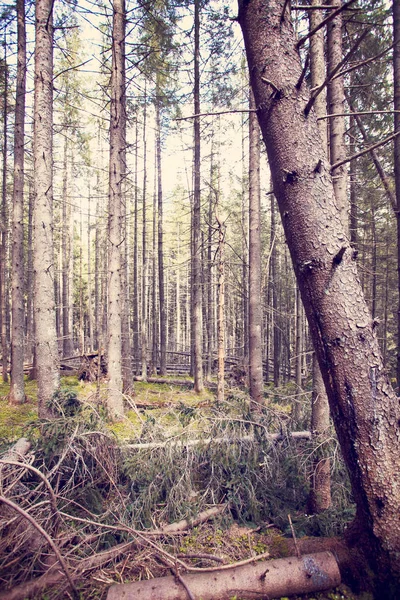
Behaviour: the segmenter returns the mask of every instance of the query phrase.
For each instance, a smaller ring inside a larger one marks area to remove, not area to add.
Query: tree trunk
[[[122,598],[126,600],[150,600],[162,598],[164,600],[186,600],[191,597],[207,600],[229,600],[233,597],[239,597],[243,599],[265,598],[272,599],[290,595],[321,591],[339,585],[341,579],[337,562],[331,552],[306,555],[300,558],[293,557],[268,561],[262,561],[247,565],[230,568],[226,570],[222,569],[204,573],[188,574],[179,577],[169,576],[121,585],[115,584],[109,588],[107,600],[118,600]]]
[[[147,331],[148,323],[147,310],[148,300],[147,296],[148,282],[148,268],[147,245],[146,201],[147,185],[147,154],[146,131],[147,110],[146,107],[146,84],[145,87],[145,100],[143,118],[143,182],[142,225],[142,299],[141,308],[142,312],[141,333],[141,368],[143,381],[147,380],[148,373],[147,362],[147,355],[148,335]]]
[[[26,332],[25,361],[34,363],[35,350],[34,337],[34,318],[33,295],[34,282],[33,271],[33,222],[34,196],[33,183],[31,179],[29,179],[28,212],[27,252],[27,289],[26,312]],[[32,379],[36,379],[36,375],[31,369],[30,376]]]
[[[108,339],[107,350],[109,383],[108,387],[107,404],[110,411],[116,415],[123,415],[122,378],[122,344],[121,340],[122,332],[122,312],[123,306],[121,276],[122,265],[121,246],[123,239],[123,181],[126,174],[125,154],[126,140],[126,105],[125,82],[125,0],[113,0],[113,33],[112,56],[110,136],[109,189],[109,215],[108,232],[109,252],[108,275]]]
[[[344,88],[343,77],[336,76],[328,83],[327,90],[328,113],[332,115],[336,114],[340,116],[329,118],[329,151],[330,161],[332,165],[346,158],[345,136],[345,121],[343,116],[344,110]],[[339,13],[336,17],[328,22],[327,29],[327,73],[328,77],[337,67],[343,59],[342,42],[342,13]],[[343,222],[343,228],[347,232],[349,225],[349,210],[347,196],[347,163],[331,171],[337,206]],[[334,0],[331,6],[341,7],[341,0]]]
[[[62,220],[62,237],[61,241],[62,251],[62,315],[63,353],[64,356],[69,356],[74,353],[74,349],[72,335],[70,328],[70,304],[69,281],[71,268],[70,261],[70,244],[73,243],[70,237],[71,208],[68,199],[68,136],[65,136],[64,141],[63,175]]]
[[[194,179],[193,202],[193,244],[192,267],[192,303],[193,337],[192,341],[194,365],[193,364],[194,388],[197,393],[201,393],[204,389],[203,380],[202,351],[202,301],[201,278],[201,190],[200,171],[201,167],[200,144],[200,118],[195,116],[194,123]],[[194,61],[194,112],[197,116],[200,112],[200,0],[194,0],[195,15],[194,18],[195,38]]]
[[[313,470],[310,494],[308,503],[312,513],[318,513],[330,507],[331,503],[330,480],[330,457],[323,456],[324,448],[324,434],[329,428],[329,404],[318,362],[315,352],[313,352],[312,365],[313,382],[311,416],[311,427],[316,447],[313,460]],[[310,39],[310,60],[311,86],[314,90],[323,84],[326,76],[323,28],[322,28]],[[330,82],[328,86],[328,95],[324,89],[318,96],[314,106],[317,117],[325,116],[327,109],[327,95],[331,104],[328,112],[343,112],[343,78],[338,79]],[[344,117],[336,117],[329,120],[329,146],[331,163],[341,159],[345,156],[344,139]],[[331,62],[328,67],[329,71],[333,70],[342,58],[342,43],[341,14],[338,21],[334,20],[328,31],[328,58]],[[342,213],[343,223],[348,226],[346,183],[345,168],[336,172],[334,186],[336,199],[339,204],[339,209]],[[325,119],[320,119],[318,123],[323,149],[328,153],[328,132]],[[310,30],[314,30],[324,18],[320,10],[312,10],[310,17]],[[312,0],[316,6],[319,0]]]
[[[284,1],[251,0],[240,4],[239,20],[242,27],[259,120],[269,158],[275,193],[278,200],[283,223],[311,332],[328,395],[332,415],[350,478],[357,510],[355,542],[366,556],[376,576],[377,592],[383,597],[397,597],[400,590],[400,464],[398,458],[398,438],[400,434],[400,410],[398,401],[384,369],[373,322],[363,296],[356,269],[355,254],[350,245],[335,198],[329,167],[320,140],[314,110],[306,116],[304,110],[310,97],[305,81],[299,86],[302,70],[293,29],[287,15],[283,15]]]
[[[394,169],[396,197],[396,212],[395,210],[397,229],[397,275],[398,297],[397,326],[397,389],[400,390],[400,137],[398,134],[394,141]],[[394,129],[395,133],[400,133],[400,35],[400,0],[393,0],[393,76],[394,98]]]
[[[215,207],[215,214],[218,230],[218,310],[217,329],[218,351],[217,395],[217,403],[221,403],[224,401],[225,375],[225,267],[224,254],[225,232],[225,225],[220,219],[218,212],[218,205],[219,193],[217,193],[217,199]]]
[[[264,403],[262,355],[262,340],[261,336],[262,320],[261,281],[261,245],[260,222],[260,133],[256,113],[250,111],[249,122],[249,384],[252,410],[260,412]],[[255,109],[254,96],[250,89],[250,110]]]
[[[18,40],[17,73],[14,141],[14,174],[13,207],[12,263],[12,328],[11,351],[11,386],[9,399],[11,404],[22,404],[25,400],[23,364],[24,360],[24,239],[23,216],[24,192],[24,144],[25,138],[24,131],[26,76],[26,46],[25,7],[24,0],[17,0]]]
[[[133,309],[132,307],[133,317],[132,321],[133,327],[133,350],[135,369],[135,374],[138,374],[139,370],[139,300],[138,285],[139,281],[138,272],[138,131],[139,127],[137,118],[136,120],[135,131],[135,173],[134,177],[135,182],[134,189],[134,220],[133,243]]]
[[[160,342],[160,375],[166,375],[166,369],[167,335],[167,314],[165,296],[164,269],[163,234],[163,201],[162,178],[162,165],[161,161],[162,157],[161,148],[161,117],[160,98],[157,98],[156,113],[157,147],[157,185],[158,207],[158,274],[159,288]]]
[[[35,85],[34,104],[34,180],[35,190],[34,235],[35,240],[34,257],[34,300],[37,374],[39,418],[52,417],[52,413],[49,403],[54,393],[59,386],[58,349],[56,332],[54,292],[54,254],[53,231],[53,157],[52,153],[53,95],[53,39],[52,0],[37,0],[36,5]]]
[[[9,106],[8,102],[9,86],[8,81],[7,46],[4,44],[4,53],[3,72],[4,82],[3,105],[3,151],[2,188],[1,213],[0,257],[0,328],[1,350],[2,377],[4,383],[8,382],[8,359],[7,336],[7,303],[6,299],[8,291],[7,288],[7,237],[8,233],[7,214],[7,176],[8,154],[8,116]]]

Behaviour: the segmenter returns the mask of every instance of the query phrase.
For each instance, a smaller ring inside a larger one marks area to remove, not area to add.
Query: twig
[[[225,114],[248,113],[253,112],[257,112],[257,110],[255,109],[233,109],[231,110],[226,110],[214,112],[199,113],[185,117],[176,118],[173,120],[178,121],[180,121],[192,119],[200,117],[211,116],[216,116]]]
[[[56,497],[53,489],[47,478],[36,468],[28,464],[23,463],[5,459],[0,459],[0,464],[6,464],[16,466],[21,468],[26,469],[34,473],[42,480],[46,487],[49,493],[50,497],[50,503],[55,517],[58,515],[57,503],[56,502]]]
[[[294,542],[295,549],[297,558],[300,558],[301,554],[298,546],[296,537],[290,514],[288,514],[288,518],[291,530],[292,535]]]
[[[79,595],[68,569],[68,568],[61,554],[59,549],[55,543],[45,530],[37,523],[33,517],[23,509],[9,499],[0,496],[0,502],[5,504],[19,513],[33,525],[46,540],[53,550],[67,578],[74,595],[74,597],[78,599]]]
[[[376,148],[381,146],[387,143],[395,138],[400,135],[400,131],[399,131],[389,136],[383,140],[372,145],[363,150],[332,165],[331,169],[331,173],[336,169],[344,164],[362,156],[370,152]]]

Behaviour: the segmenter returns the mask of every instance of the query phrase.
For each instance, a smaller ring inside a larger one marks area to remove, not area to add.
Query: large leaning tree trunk
[[[388,598],[390,583],[393,597],[400,591],[400,462],[399,457],[400,413],[399,402],[385,372],[371,316],[365,302],[357,273],[355,253],[351,247],[336,205],[329,164],[323,149],[314,111],[305,112],[310,93],[304,81],[294,33],[284,0],[249,0],[239,3],[239,21],[242,28],[260,125],[268,154],[275,192],[317,355],[327,390],[331,412],[350,477],[358,514],[354,523],[357,535],[353,538],[364,553],[376,578],[378,592],[384,590],[384,597]]]
[[[53,416],[49,402],[59,386],[58,348],[56,330],[54,287],[53,201],[53,154],[52,150],[53,98],[53,21],[52,16],[53,4],[52,0],[37,0],[36,5],[35,85],[34,102],[34,190],[35,194],[34,205],[34,258],[33,262],[34,274],[34,311],[35,333],[35,352],[37,372],[39,417],[44,418]]]

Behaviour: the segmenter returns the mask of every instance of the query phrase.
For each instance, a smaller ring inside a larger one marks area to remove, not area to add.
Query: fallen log
[[[107,600],[184,600],[188,599],[188,589],[194,598],[205,600],[228,600],[236,595],[243,599],[267,598],[270,600],[296,594],[312,593],[332,588],[340,584],[341,579],[338,564],[332,553],[328,552],[262,562],[234,568],[230,570],[213,571],[212,573],[186,574],[179,573],[180,577],[170,576],[135,582],[128,584],[114,584],[109,588]]]
[[[133,449],[140,450],[161,448],[165,447],[172,448],[183,448],[201,445],[205,445],[223,443],[230,444],[242,442],[253,442],[257,441],[253,435],[246,435],[248,436],[236,437],[222,437],[172,441],[168,440],[160,442],[148,442],[129,444],[124,444],[122,447],[126,449]],[[270,433],[266,434],[266,438],[270,441],[281,441],[287,438],[300,439],[311,439],[311,431],[294,431],[296,432],[280,433]]]

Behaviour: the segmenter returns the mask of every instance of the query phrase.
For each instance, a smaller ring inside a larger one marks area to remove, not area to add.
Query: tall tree
[[[12,325],[11,348],[11,379],[10,404],[22,404],[25,398],[23,362],[24,358],[24,236],[23,221],[24,187],[24,143],[26,72],[26,44],[25,5],[24,0],[17,0],[18,43],[17,62],[17,73],[14,142],[14,173],[13,206],[12,262]]]
[[[59,384],[58,349],[56,331],[54,291],[54,253],[53,230],[53,140],[52,136],[53,114],[53,0],[36,0],[36,21],[34,117],[34,180],[35,198],[34,221],[34,285],[35,343],[37,370],[39,417],[50,417],[52,413],[49,403]]]
[[[365,302],[358,278],[355,257],[335,203],[335,196],[328,163],[319,138],[317,122],[314,111],[304,114],[310,95],[303,80],[297,42],[284,1],[251,0],[239,3],[239,21],[242,28],[260,124],[268,154],[274,186],[294,267],[329,399],[331,411],[351,482],[358,513],[352,527],[353,539],[364,554],[375,576],[376,591],[382,598],[397,597],[400,589],[400,509],[398,443],[400,432],[400,407],[383,365],[373,321]],[[266,77],[265,64],[269,69]]]
[[[7,285],[7,242],[8,234],[7,211],[7,181],[8,159],[8,122],[9,104],[8,100],[9,92],[9,78],[7,56],[7,45],[5,39],[4,46],[3,73],[4,86],[3,91],[3,145],[2,152],[3,156],[2,173],[1,221],[0,248],[0,328],[1,350],[2,377],[4,382],[8,382],[8,357],[7,334],[7,298],[8,294]]]
[[[107,403],[109,410],[116,415],[123,415],[122,376],[122,315],[123,305],[121,277],[122,266],[121,246],[123,242],[124,226],[123,195],[123,182],[126,172],[125,150],[126,146],[126,93],[125,70],[125,39],[126,17],[125,0],[113,0],[112,57],[111,86],[110,132],[109,187],[109,211],[108,234],[109,251],[108,266],[108,341],[107,348],[109,381]]]
[[[316,514],[331,506],[330,473],[330,458],[325,456],[324,437],[329,428],[329,404],[321,372],[314,351],[313,356],[312,374],[313,378],[311,421],[311,430],[316,442],[317,448],[314,454],[312,479],[309,500],[309,510]],[[324,35],[322,27],[310,40],[310,65],[311,85],[312,89],[319,89],[323,86],[326,76]],[[330,118],[329,139],[332,143],[330,154],[331,163],[342,159],[345,153],[344,142],[344,116]],[[329,67],[331,73],[342,59],[342,39],[341,16],[340,14],[329,27],[329,51],[328,56],[331,60]],[[319,118],[318,126],[323,148],[328,153],[328,130],[324,118],[327,108],[327,95],[324,87],[317,97],[314,105],[316,114]],[[340,209],[344,223],[347,228],[347,202],[345,168],[343,167],[334,174],[334,189],[340,200]],[[339,113],[343,112],[343,78],[336,78],[328,84],[330,105],[330,112]],[[316,9],[311,11],[310,20],[310,31],[315,29],[321,24],[323,17],[320,10]],[[312,0],[313,5],[317,5],[317,0]]]
[[[255,106],[253,94],[250,90],[249,143],[249,380],[250,394],[252,401],[252,408],[256,411],[260,411],[264,402],[262,358],[262,340],[261,335],[262,321],[261,286],[261,245],[260,222],[260,134],[256,113],[254,111]]]
[[[201,278],[201,150],[200,117],[195,116],[194,121],[194,183],[193,192],[192,245],[192,344],[194,364],[193,369],[195,391],[199,393],[203,391],[202,338],[202,301]],[[200,0],[194,0],[194,94],[194,114],[200,115]]]

